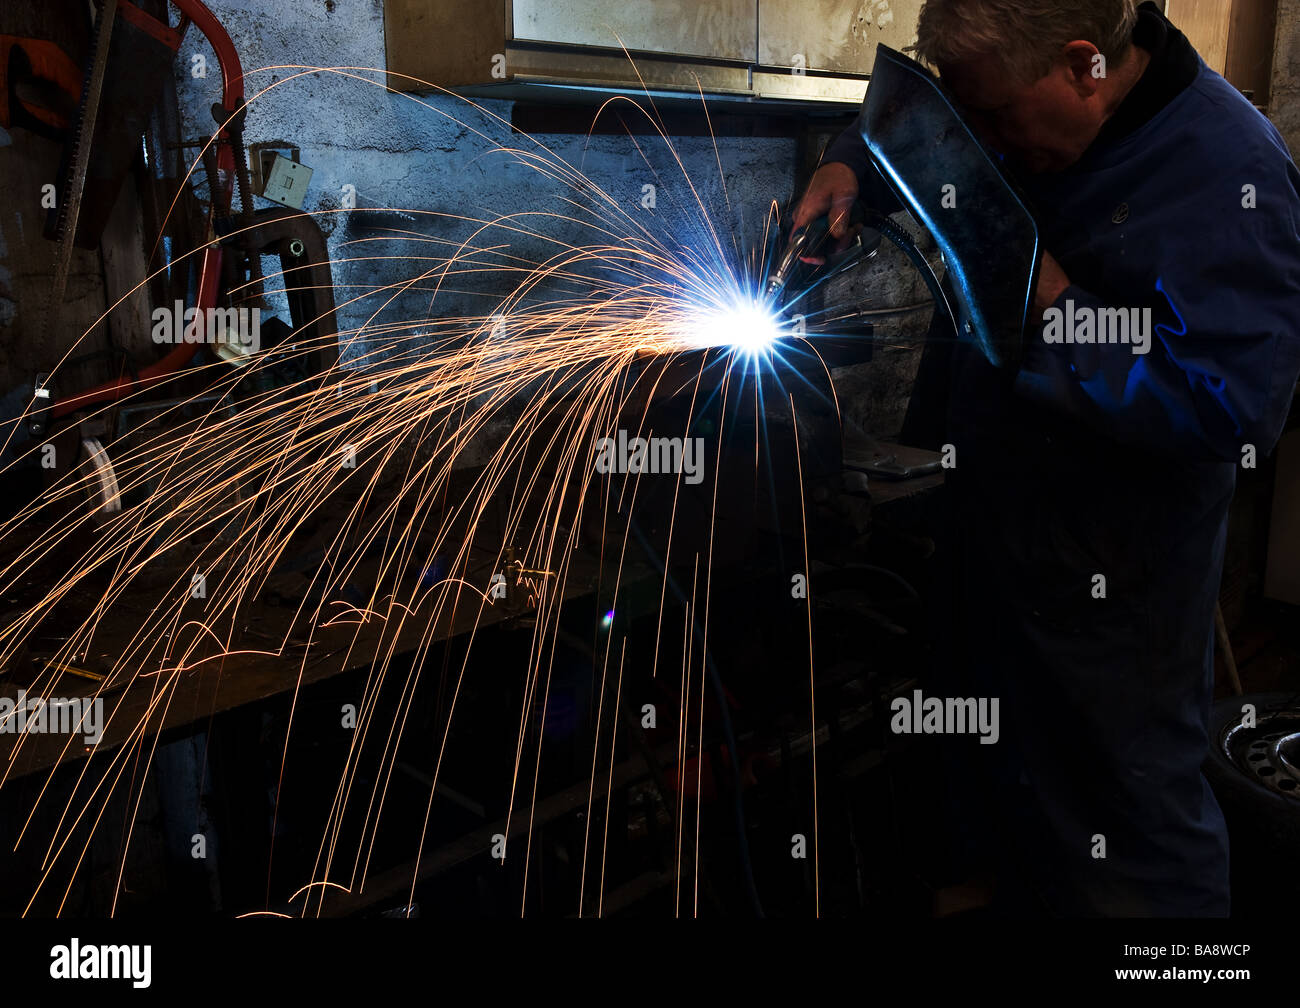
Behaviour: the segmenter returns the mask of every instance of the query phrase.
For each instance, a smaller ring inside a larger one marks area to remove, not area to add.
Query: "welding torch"
[[[860,230],[853,243],[846,250],[826,256],[822,264],[810,264],[817,283],[822,283],[876,253],[885,237],[900,249],[920,274],[933,297],[936,310],[949,320],[955,320],[956,316],[936,273],[909,233],[884,214],[855,201],[849,213],[848,227],[860,226]],[[784,295],[803,263],[812,258],[822,258],[830,233],[830,218],[827,214],[796,230],[770,278],[766,290],[767,297],[774,300],[780,297],[780,310],[784,310],[811,286],[811,279],[796,285],[800,292],[793,297]]]
[[[784,252],[770,275],[765,294],[770,299],[782,295],[799,271],[801,262],[815,267],[822,281],[874,254],[880,243],[880,235],[876,234],[874,240],[864,241],[862,234],[857,235],[850,247],[830,255],[823,255],[832,233],[829,213],[795,230]],[[849,228],[864,224],[868,216],[862,204],[855,200],[848,214]],[[824,258],[824,263],[812,264],[807,261],[814,258]]]

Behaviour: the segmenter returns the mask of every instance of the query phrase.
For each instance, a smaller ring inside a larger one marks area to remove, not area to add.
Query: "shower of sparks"
[[[112,698],[107,745],[82,759],[73,798],[38,835],[35,804],[22,826],[18,843],[40,845],[43,860],[27,908],[52,897],[61,912],[113,795],[124,788],[134,817],[162,727],[188,679],[212,669],[232,674],[261,658],[290,659],[298,669],[290,726],[304,679],[319,668],[370,667],[354,735],[310,878],[295,895],[301,913],[319,912],[328,891],[359,892],[367,877],[403,730],[432,648],[452,632],[473,634],[496,604],[492,575],[503,572],[534,618],[511,786],[510,817],[525,816],[530,845],[542,746],[525,743],[534,713],[547,710],[559,620],[583,525],[635,507],[639,478],[627,481],[619,501],[596,481],[592,445],[629,419],[638,370],[710,347],[731,357],[738,375],[807,346],[758,293],[775,231],[772,212],[762,247],[746,254],[715,220],[676,157],[699,221],[691,242],[656,229],[653,217],[638,216],[535,140],[496,151],[567,187],[565,206],[478,218],[397,208],[410,219],[470,228],[463,243],[408,230],[352,241],[332,264],[383,261],[409,270],[402,281],[361,291],[343,305],[375,306],[364,325],[314,343],[300,333],[280,348],[260,350],[238,368],[217,360],[198,369],[205,392],[161,409],[173,429],[112,445],[114,486],[84,467],[62,479],[0,530],[0,596],[26,601],[0,618],[0,666],[14,668],[29,641],[55,626],[62,643],[29,693],[49,695],[61,675],[113,638],[111,664],[95,695]],[[711,557],[695,555],[681,656],[678,767],[702,743]],[[587,822],[602,789],[608,811],[619,719],[602,732],[606,682],[618,708],[627,639],[614,631],[627,542],[614,549],[615,589],[596,654],[601,679]],[[476,316],[391,319],[393,302],[413,292],[443,293],[484,274],[497,277],[510,291]],[[310,555],[309,582],[288,629],[259,634],[256,615],[282,566]],[[698,911],[699,796],[693,818],[682,788],[675,811],[678,912]],[[334,347],[347,345],[349,361],[286,386],[270,380],[272,369]],[[382,88],[383,73],[366,68],[270,67],[284,78],[248,100],[251,114],[268,93],[306,75],[329,74]],[[432,776],[436,787],[473,648],[460,661]],[[689,384],[693,404],[733,394],[731,369],[706,382],[702,363]],[[582,883],[604,897],[605,837],[589,837]],[[380,691],[396,691],[398,716],[390,722],[373,717]],[[0,771],[3,786],[30,740],[23,736]],[[381,740],[379,765],[360,767],[362,750]],[[80,734],[71,734],[60,758],[83,756]],[[417,850],[423,851],[434,804],[432,786]],[[520,243],[550,247],[540,260],[518,253]],[[124,506],[112,512],[102,506],[105,493]],[[404,94],[439,117],[447,112]]]

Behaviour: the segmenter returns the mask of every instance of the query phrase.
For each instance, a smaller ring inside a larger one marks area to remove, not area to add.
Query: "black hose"
[[[935,306],[956,326],[956,317],[937,277],[925,256],[920,252],[910,234],[886,215],[874,210],[866,210],[864,214],[864,226],[878,231],[896,245],[916,267],[934,298]]]

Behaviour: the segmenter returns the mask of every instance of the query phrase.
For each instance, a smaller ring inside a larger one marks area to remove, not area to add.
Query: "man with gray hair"
[[[1035,300],[1036,312],[1150,310],[1153,323],[1149,353],[1097,340],[1062,341],[1029,330],[1019,370],[999,371],[970,343],[935,323],[908,421],[918,443],[955,444],[957,464],[947,479],[951,520],[945,543],[951,601],[940,649],[944,692],[1002,697],[1002,737],[972,784],[979,797],[960,812],[962,835],[986,840],[963,867],[990,871],[1009,913],[1165,916],[1225,915],[1229,911],[1227,837],[1220,810],[1202,774],[1213,682],[1213,622],[1237,464],[1269,453],[1284,427],[1300,367],[1300,177],[1277,130],[1207,65],[1154,4],[1120,0],[928,0],[920,16],[917,48],[1021,187],[1039,222],[1044,249]],[[852,129],[834,143],[795,213],[795,227],[829,212],[835,237],[848,241],[847,212],[856,198],[887,211],[899,206]],[[924,378],[939,375],[945,394],[937,424],[924,415]],[[984,755],[976,745],[964,757],[974,767]]]

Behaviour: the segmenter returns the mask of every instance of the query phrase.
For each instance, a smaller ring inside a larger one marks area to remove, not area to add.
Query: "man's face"
[[[971,123],[990,146],[1004,154],[1022,170],[1031,174],[1062,171],[1077,161],[1098,135],[1104,120],[1095,80],[1087,68],[1091,66],[1082,52],[1083,61],[1064,54],[1048,74],[1028,85],[1018,82],[994,59],[979,59],[941,66],[941,77],[968,114]]]

